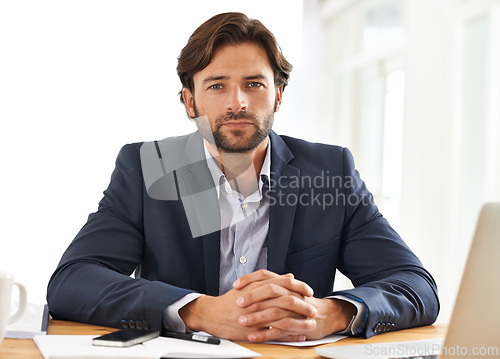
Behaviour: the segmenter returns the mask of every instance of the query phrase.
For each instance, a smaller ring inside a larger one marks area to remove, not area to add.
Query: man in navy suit
[[[186,331],[204,331],[226,339],[255,341],[276,340],[300,341],[321,338],[332,333],[371,336],[377,333],[433,323],[439,310],[436,285],[432,277],[379,212],[370,193],[356,171],[350,151],[341,147],[312,143],[276,134],[271,130],[275,111],[279,110],[291,67],[281,53],[274,37],[261,23],[237,12],[215,15],[195,31],[180,55],[177,70],[182,83],[181,100],[189,117],[197,123],[198,131],[189,135],[146,143],[125,145],[118,156],[115,170],[97,212],[93,213],[64,254],[49,283],[47,299],[53,317],[102,325]],[[332,292],[336,268],[352,280],[355,289]]]

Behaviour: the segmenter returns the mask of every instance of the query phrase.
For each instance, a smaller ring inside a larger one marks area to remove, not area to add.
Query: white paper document
[[[314,340],[301,342],[286,342],[272,341],[264,342],[268,344],[273,344],[284,345],[301,347],[310,346],[314,346],[323,344],[332,343],[338,341],[338,340],[346,338],[346,336],[334,334],[318,340]]]
[[[5,337],[9,338],[24,339],[30,339],[37,335],[41,335],[46,334],[48,322],[48,310],[47,306],[28,303],[27,307],[25,312],[19,320],[7,326]]]
[[[94,359],[103,358],[153,359],[164,358],[245,358],[258,357],[261,355],[246,348],[226,340],[221,340],[221,345],[216,345],[162,337],[151,340],[144,343],[126,348],[117,348],[97,346],[92,346],[92,339],[96,337],[95,335],[46,335],[42,336],[35,336],[34,339],[40,351],[45,359],[82,358]]]

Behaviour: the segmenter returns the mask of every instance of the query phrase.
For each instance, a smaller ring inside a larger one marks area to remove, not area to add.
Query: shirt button
[[[239,261],[241,264],[245,264],[247,262],[247,258],[244,256],[240,256]]]
[[[241,206],[242,210],[245,210],[247,208],[248,204],[246,203],[242,203]]]

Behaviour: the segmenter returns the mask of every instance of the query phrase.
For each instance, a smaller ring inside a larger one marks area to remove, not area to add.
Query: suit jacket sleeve
[[[141,262],[144,244],[143,213],[142,208],[144,188],[138,148],[141,144],[125,145],[118,156],[110,184],[101,201],[97,212],[90,215],[86,224],[80,231],[63,256],[49,283],[47,297],[50,311],[53,317],[114,327],[120,327],[123,321],[139,321],[142,325],[146,324],[152,329],[161,329],[163,312],[166,307],[192,291],[183,289],[158,281],[152,281],[129,277]]]
[[[362,334],[367,337],[386,331],[431,324],[436,320],[439,309],[436,283],[430,274],[423,267],[418,259],[379,212],[370,193],[354,168],[354,161],[349,151],[344,148],[344,172],[346,179],[347,198],[351,199],[346,207],[345,220],[343,227],[338,269],[350,279],[355,287],[354,289],[331,293],[345,295],[356,300],[364,302],[366,306],[365,330]]]

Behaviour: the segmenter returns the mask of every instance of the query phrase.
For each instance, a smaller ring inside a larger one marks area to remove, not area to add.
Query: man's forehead
[[[261,57],[267,61],[269,60],[266,50],[263,46],[257,43],[253,42],[241,42],[243,43],[231,44],[226,44],[218,46],[213,53],[211,62],[212,62],[221,57],[225,57],[232,58],[239,55],[243,55],[248,58],[249,57]]]
[[[200,75],[203,80],[207,78],[230,79],[239,78],[237,79],[263,78],[273,77],[273,72],[265,49],[259,45],[252,43],[243,43],[235,45],[227,45],[222,47],[216,51],[210,63],[195,75]]]

